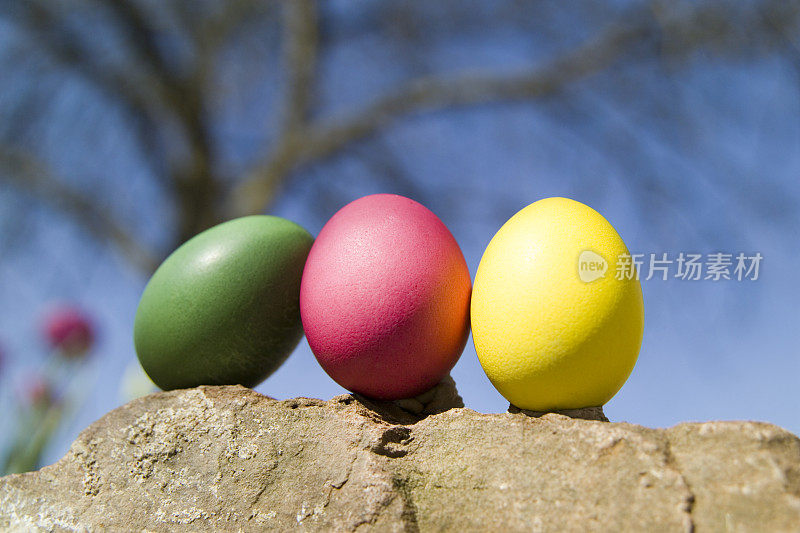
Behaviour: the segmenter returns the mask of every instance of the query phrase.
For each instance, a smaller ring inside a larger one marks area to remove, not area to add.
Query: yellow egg
[[[630,262],[626,246],[616,231],[602,215],[582,203],[566,198],[547,198],[531,204],[514,215],[493,237],[482,258],[476,275],[471,302],[471,318],[474,343],[482,367],[493,384],[504,397],[518,408],[541,411],[601,406],[616,394],[632,371],[641,345],[644,317],[641,287],[636,275],[627,266]]]

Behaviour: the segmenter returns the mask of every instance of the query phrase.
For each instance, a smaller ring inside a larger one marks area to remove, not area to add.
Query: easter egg
[[[471,281],[465,259],[453,236],[439,218],[424,206],[408,198],[389,194],[377,194],[355,200],[338,211],[323,227],[309,254],[303,274],[300,299],[302,321],[310,347],[324,370],[345,389],[378,399],[390,400],[415,396],[433,387],[447,375],[460,356],[468,336]]]
[[[641,345],[644,317],[641,287],[637,277],[625,266],[631,262],[625,244],[610,223],[595,210],[579,202],[564,198],[548,198],[536,202],[521,210],[503,225],[490,242],[479,264],[471,302],[471,323],[476,352],[486,374],[498,391],[517,408],[540,411],[601,406],[618,392],[632,371]]]
[[[226,222],[200,233],[175,250],[160,266],[147,284],[137,310],[134,327],[135,348],[141,365],[154,383],[163,389],[192,387],[204,384],[239,384],[253,386],[262,381],[283,363],[303,336],[299,312],[299,292],[303,266],[314,239],[308,232],[293,222],[275,216],[249,216]]]

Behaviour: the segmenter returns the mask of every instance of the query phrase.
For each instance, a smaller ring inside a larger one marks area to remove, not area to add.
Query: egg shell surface
[[[248,216],[226,222],[204,231],[183,244],[162,263],[146,286],[135,317],[134,338],[137,355],[142,366],[154,383],[163,389],[194,387],[203,384],[240,384],[251,387],[262,381],[283,363],[303,336],[299,310],[299,292],[303,266],[314,239],[304,228],[288,220],[272,216]]]
[[[379,399],[395,399],[411,397],[426,391],[441,381],[457,362],[468,338],[471,280],[465,259],[453,236],[437,216],[419,203],[399,195],[377,194],[355,200],[338,211],[324,226],[311,249],[303,275],[300,298],[302,321],[309,344],[322,367],[337,383],[351,391]]]
[[[514,405],[522,409],[542,411],[602,406],[621,388],[633,369],[641,346],[644,318],[642,293],[639,279],[617,279],[617,261],[629,252],[617,232],[602,215],[582,203],[566,198],[548,198],[533,203],[513,216],[493,237],[480,262],[476,276],[471,305],[473,341],[482,367],[497,390]],[[608,263],[604,275],[587,282],[579,276],[579,259],[586,250],[595,260],[598,255]]]

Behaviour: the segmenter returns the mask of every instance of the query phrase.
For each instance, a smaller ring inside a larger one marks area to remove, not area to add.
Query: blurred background
[[[800,2],[788,0],[532,1],[241,0],[0,0],[0,409],[0,451],[8,469],[23,470],[58,460],[79,431],[109,410],[150,389],[137,370],[132,340],[133,317],[144,285],[159,262],[189,237],[223,220],[256,212],[288,217],[316,234],[334,211],[355,198],[375,192],[401,193],[425,204],[447,224],[462,247],[473,277],[483,251],[498,228],[519,209],[546,196],[569,196],[600,210],[635,253],[761,253],[758,280],[678,280],[642,280],[647,321],[641,355],[627,384],[605,409],[610,419],[654,426],[709,419],[759,419],[800,432],[800,369],[797,274],[800,257]],[[322,372],[304,340],[285,365],[256,390],[274,397],[329,397],[344,392]],[[468,407],[485,412],[504,412],[508,405],[485,378],[470,342],[452,374]]]

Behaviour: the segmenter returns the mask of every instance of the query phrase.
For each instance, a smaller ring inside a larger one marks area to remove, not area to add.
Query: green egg
[[[287,219],[271,216],[249,216],[226,222],[202,232],[182,245],[163,262],[147,284],[136,313],[134,328],[134,343],[140,363],[154,383],[165,390],[203,385],[240,384],[251,387],[261,382],[283,363],[299,342],[303,334],[299,310],[299,290],[304,264],[314,239],[305,229]]]

